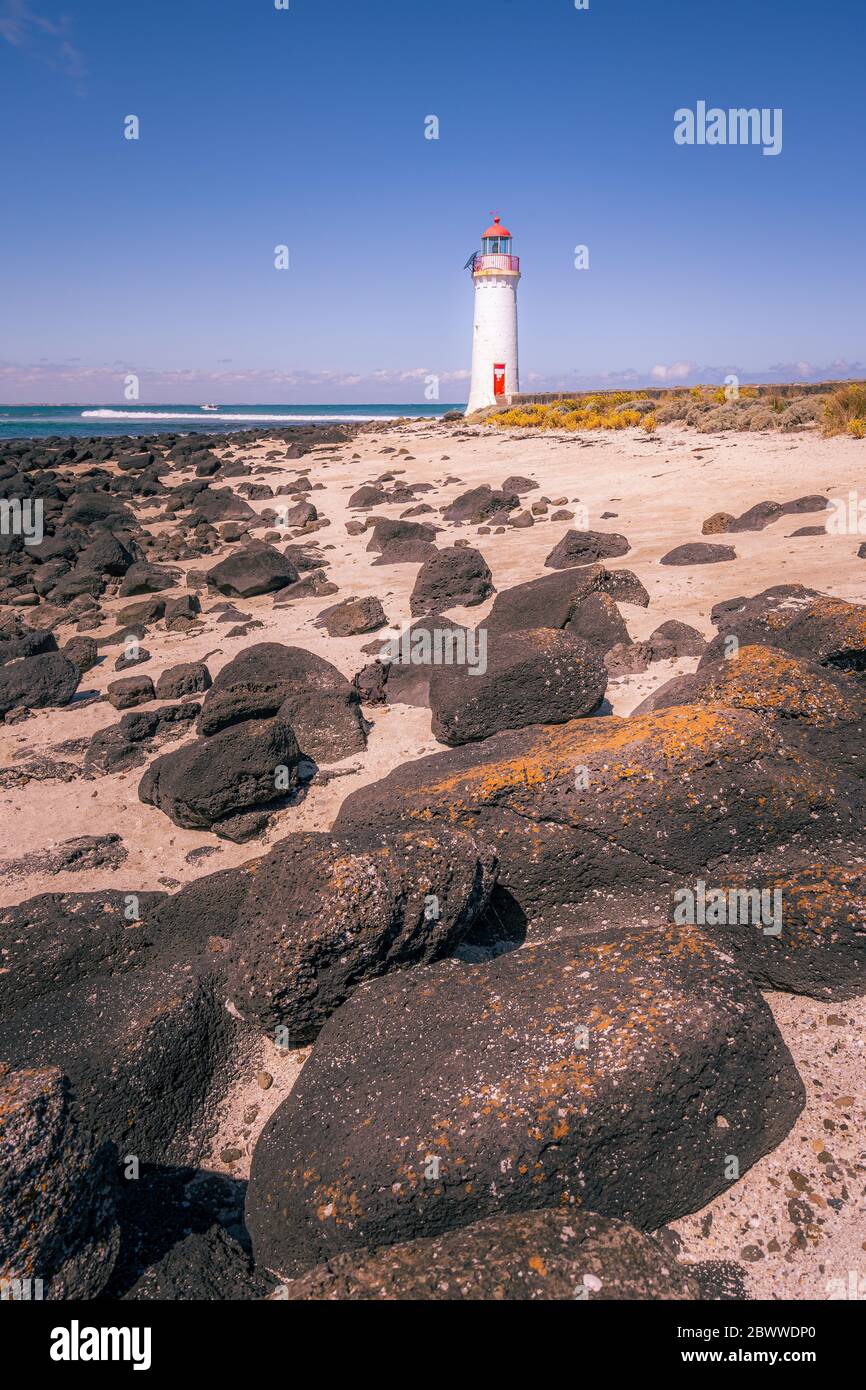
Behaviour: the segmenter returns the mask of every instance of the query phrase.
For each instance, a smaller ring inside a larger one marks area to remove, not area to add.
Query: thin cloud
[[[63,72],[73,83],[79,95],[83,94],[83,81],[85,73],[84,57],[72,41],[70,20],[63,16],[57,21],[36,12],[26,0],[4,0],[0,14],[0,36],[14,47]]]
[[[667,381],[684,380],[690,376],[696,369],[695,364],[690,362],[678,362],[671,364],[658,364],[652,367],[650,374],[654,380],[665,382]]]
[[[838,360],[822,366],[803,361],[777,363],[758,368],[748,367],[735,363],[710,365],[693,363],[683,360],[639,370],[632,368],[593,372],[578,368],[559,374],[532,372],[522,374],[525,390],[544,392],[587,390],[637,389],[655,386],[680,387],[695,385],[725,384],[726,378],[733,375],[743,384],[804,383],[838,380],[863,379],[866,375],[866,367],[863,363]]]
[[[96,404],[118,399],[127,373],[139,377],[143,400],[176,402],[220,399],[237,403],[317,402],[420,401],[428,378],[438,379],[441,399],[464,400],[469,374],[466,368],[436,370],[432,367],[380,368],[361,373],[342,369],[304,370],[220,366],[220,370],[168,369],[117,360],[100,365],[87,365],[72,359],[31,363],[0,362],[0,401],[7,404],[74,398]],[[529,370],[523,378],[523,390],[540,392],[633,389],[658,385],[677,386],[723,384],[731,374],[744,384],[864,379],[866,368],[862,363],[837,361],[821,366],[801,361],[777,364],[755,370],[732,364],[721,366],[695,365],[682,362],[639,370],[632,368],[590,373],[575,368],[557,375]]]
[[[116,360],[99,366],[80,364],[71,358],[61,361],[44,360],[34,363],[0,362],[0,399],[8,404],[60,396],[68,400],[71,394],[90,401],[114,400],[129,372],[139,377],[143,398],[176,402],[199,398],[268,403],[291,397],[298,402],[308,402],[325,397],[332,401],[375,400],[396,391],[398,399],[420,400],[426,380],[435,376],[443,389],[451,383],[458,399],[470,373],[465,369],[435,371],[433,367],[378,369],[366,373],[336,369],[308,370],[245,368],[219,364],[217,370],[167,369]]]

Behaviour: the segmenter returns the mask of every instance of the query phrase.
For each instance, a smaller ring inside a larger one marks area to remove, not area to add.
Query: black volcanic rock
[[[57,651],[57,643],[53,633],[47,630],[29,629],[22,624],[10,629],[8,637],[0,632],[0,667],[22,658],[45,654]]]
[[[91,777],[123,771],[143,764],[154,740],[168,735],[181,733],[183,724],[192,722],[199,713],[199,704],[192,702],[182,704],[169,705],[153,711],[134,711],[123,716],[118,724],[98,731],[94,734],[85,753],[83,765],[85,776]]]
[[[232,520],[258,521],[257,513],[250,505],[229,488],[215,490],[204,486],[191,500],[190,525],[194,526],[203,521],[212,525],[218,522]]]
[[[519,475],[510,475],[503,482],[501,486],[501,491],[507,494],[511,494],[515,493],[521,495],[539,487],[539,483],[532,479]]]
[[[731,522],[727,528],[728,533],[760,531],[780,516],[783,510],[781,504],[771,501],[762,501],[749,509]]]
[[[648,669],[650,654],[648,643],[616,643],[604,655],[605,666],[611,679],[615,679],[644,672]]]
[[[164,1164],[189,1159],[214,1123],[207,1103],[228,1080],[228,1040],[234,1026],[214,985],[210,956],[191,961],[185,942],[159,930],[157,914],[165,894],[104,890],[85,894],[46,894],[0,912],[0,940],[4,969],[0,974],[0,1055],[19,1067],[61,1067],[71,1080],[83,1132],[92,1133],[97,1144],[111,1139],[121,1153]]]
[[[113,1141],[122,1154],[134,1154],[143,1162],[184,1162],[200,1152],[206,1135],[213,1130],[212,1104],[217,1093],[228,1084],[228,1042],[235,1027],[209,977],[185,962],[169,965],[158,961],[120,974],[109,967],[65,988],[46,992],[27,1006],[0,1018],[0,1053],[17,1066],[60,1066],[71,1080],[83,1129],[99,1143]]]
[[[624,536],[616,533],[606,533],[589,530],[581,531],[569,530],[551,552],[544,563],[547,568],[559,570],[577,566],[591,565],[605,559],[624,555],[630,548],[630,544]]]
[[[860,997],[866,989],[866,878],[859,841],[846,846],[834,844],[824,856],[788,847],[752,859],[727,872],[721,870],[702,882],[707,919],[700,928],[764,990],[781,990],[826,1001]],[[688,890],[688,903],[695,901],[696,881],[679,885]],[[673,921],[682,900],[671,894],[670,915]],[[724,910],[718,922],[716,906],[721,900]]]
[[[52,1301],[96,1298],[108,1281],[121,1243],[115,1212],[115,1155],[111,1145],[97,1149],[78,1121],[68,1081],[57,1068],[29,1068],[14,1071],[0,1063],[0,1280],[42,1281],[42,1292],[22,1292],[21,1298],[44,1298]]]
[[[173,587],[177,581],[177,573],[146,562],[136,562],[127,569],[119,590],[121,597],[158,592]]]
[[[689,1267],[678,1264],[655,1239],[622,1222],[570,1207],[494,1216],[439,1235],[340,1254],[287,1283],[286,1296],[289,1301],[502,1301],[693,1300],[701,1298],[701,1287]]]
[[[299,544],[289,544],[282,549],[284,555],[301,574],[311,571],[327,568],[330,562],[323,556],[319,554],[314,550]]]
[[[5,968],[0,978],[0,1014],[5,1017],[50,995],[105,972],[120,975],[153,957],[153,942],[146,925],[150,912],[167,897],[164,893],[138,893],[135,898],[114,889],[88,893],[45,893],[0,911],[0,950]]]
[[[776,630],[776,642],[792,653],[817,662],[822,665],[855,672],[866,670],[866,605],[850,603],[845,600],[827,597],[815,600],[782,628]]]
[[[470,663],[434,666],[430,676],[429,697],[433,714],[432,731],[437,739],[453,746],[487,738],[503,730],[522,728],[531,725],[564,723],[595,711],[604,696],[608,677],[599,650],[569,633],[547,628],[492,636],[487,645],[485,667]]]
[[[130,550],[115,536],[108,532],[102,532],[80,553],[76,565],[83,570],[94,570],[112,576],[124,576],[134,563],[134,557]]]
[[[666,553],[658,563],[667,566],[682,566],[711,564],[735,560],[737,556],[734,547],[704,542],[696,542],[681,545]]]
[[[696,629],[677,620],[669,620],[659,625],[646,641],[650,651],[650,659],[654,661],[669,657],[702,656],[708,644],[706,638]]]
[[[82,489],[74,494],[67,503],[63,518],[64,527],[108,525],[113,529],[120,527],[135,528],[136,524],[132,511],[119,499],[103,492],[87,491]]]
[[[279,600],[275,604],[275,608],[281,608],[299,599],[314,597],[323,597],[339,592],[339,586],[328,580],[325,569],[310,571],[297,581],[279,592]]]
[[[49,651],[44,653],[18,660],[0,667],[0,716],[19,706],[33,709],[68,704],[77,690],[81,677],[80,669],[59,652]]]
[[[194,1231],[187,1234],[144,1270],[122,1297],[124,1301],[212,1301],[258,1301],[266,1298],[273,1288],[273,1282],[254,1269],[248,1252],[218,1224],[213,1224],[204,1232]]]
[[[375,566],[381,566],[399,564],[422,564],[428,560],[434,551],[434,547],[429,542],[418,540],[396,540],[386,544],[382,551],[372,563]]]
[[[371,551],[384,551],[396,542],[419,542],[429,544],[434,541],[439,529],[433,525],[402,520],[379,519],[375,522],[366,550]]]
[[[538,1209],[580,1207],[651,1230],[702,1207],[730,1185],[728,1156],[736,1152],[742,1172],[782,1140],[804,1105],[804,1087],[761,994],[697,928],[666,928],[623,934],[615,930],[513,951],[479,966],[448,962],[388,976],[362,987],[330,1018],[292,1093],[267,1123],[255,1151],[245,1209],[257,1263],[288,1276],[347,1251],[442,1234],[481,1219]]]
[[[122,671],[150,661],[153,655],[147,648],[137,646],[123,652],[115,660],[114,667],[116,671]]]
[[[155,698],[154,686],[151,677],[144,675],[139,675],[126,678],[109,683],[106,693],[109,702],[115,709],[124,710],[151,701]]]
[[[152,624],[162,618],[166,610],[166,599],[159,597],[148,597],[130,604],[125,605],[116,612],[114,616],[118,622],[132,624]]]
[[[470,547],[461,548],[450,547],[435,552],[426,559],[418,573],[410,599],[410,610],[413,617],[435,614],[456,606],[474,606],[483,602],[493,591],[491,571],[480,552]]]
[[[177,665],[162,672],[156,683],[156,696],[161,699],[180,699],[188,694],[206,692],[212,685],[210,673],[204,662],[191,662]]]
[[[284,520],[284,524],[289,527],[298,528],[318,519],[318,513],[316,507],[310,502],[300,502],[287,510]]]
[[[397,637],[370,643],[363,650],[371,652],[380,658],[385,698],[389,704],[400,703],[416,706],[429,706],[429,688],[431,675],[436,666],[465,660],[473,637],[467,629],[440,614],[416,620]]]
[[[799,839],[826,848],[833,836],[847,834],[862,823],[863,788],[841,760],[829,760],[791,740],[786,730],[757,713],[715,706],[674,708],[636,717],[581,719],[562,725],[509,732],[408,763],[345,799],[333,826],[336,833],[354,826],[382,829],[394,825],[446,823],[470,828],[496,849],[501,859],[500,882],[531,918],[566,911],[598,890],[665,884],[729,859],[738,846],[756,853]]]
[[[797,584],[779,584],[771,587],[752,597],[738,596],[715,604],[711,611],[711,620],[720,629],[733,624],[750,623],[763,624],[761,631],[785,626],[799,612],[809,607],[814,600],[824,597],[820,592]]]
[[[730,533],[760,531],[783,515],[795,515],[825,511],[829,505],[828,499],[821,495],[810,495],[796,499],[791,502],[782,504],[772,501],[763,501],[754,505],[738,517],[734,518],[726,529]]]
[[[375,631],[386,625],[388,620],[379,598],[374,596],[354,596],[320,611],[315,620],[315,626],[325,628],[330,637],[348,637]]]
[[[595,652],[602,656],[619,643],[630,643],[630,638],[627,626],[614,600],[605,592],[596,592],[587,595],[575,607],[564,630],[568,634],[583,641]]]
[[[247,598],[281,589],[299,579],[298,571],[288,559],[273,547],[263,542],[254,542],[236,551],[207,572],[208,583],[222,593],[232,597]]]
[[[445,508],[442,513],[445,520],[455,522],[483,523],[499,513],[507,513],[520,506],[518,493],[492,489],[489,485],[485,484],[474,488],[461,495]]]
[[[385,504],[389,501],[388,493],[381,487],[370,484],[366,484],[357,489],[350,497],[346,506],[351,509],[367,509]]]
[[[164,614],[165,628],[169,631],[178,630],[182,631],[188,629],[192,623],[196,621],[201,611],[200,601],[195,594],[185,594],[168,602],[165,607]]]
[[[136,471],[150,467],[154,462],[154,454],[149,451],[140,451],[132,453],[118,455],[117,462],[118,468],[124,471]]]
[[[627,570],[609,570],[600,564],[584,568],[563,570],[499,592],[484,624],[490,633],[545,627],[566,628],[579,606],[590,593],[602,593],[618,602],[630,602],[643,607],[649,606],[649,595],[635,575]]]
[[[856,672],[866,670],[866,606],[823,595],[799,585],[779,585],[751,598],[737,598],[715,606],[711,615],[720,632],[709,645],[701,661],[702,666],[730,654],[733,646],[756,645],[774,646],[823,665]]]
[[[299,748],[287,714],[281,711],[271,719],[248,720],[156,758],[147,769],[138,787],[139,799],[158,808],[183,828],[212,828],[215,821],[274,802],[296,786]]]
[[[232,934],[227,977],[228,996],[241,1015],[269,1031],[282,1028],[290,1046],[311,1042],[328,1018],[363,981],[397,969],[436,960],[454,948],[486,906],[496,877],[497,859],[464,832],[445,829],[435,832],[412,830],[381,837],[362,833],[338,837],[314,832],[291,835],[259,862],[237,910],[237,928]]]
[[[366,734],[356,695],[347,679],[329,662],[306,649],[261,642],[245,649],[219,672],[204,701],[199,721],[199,732],[208,736],[239,721],[271,716],[281,709],[291,724],[303,753],[317,762],[334,762],[366,748]]]
[[[96,665],[99,658],[98,648],[94,639],[82,634],[73,637],[63,644],[62,654],[76,666],[84,674]]]
[[[846,674],[794,655],[780,648],[750,644],[740,648],[735,657],[703,661],[694,673],[675,677],[655,690],[633,711],[633,715],[689,704],[737,708],[757,713],[764,717],[819,729],[858,724],[866,717],[866,687]]]

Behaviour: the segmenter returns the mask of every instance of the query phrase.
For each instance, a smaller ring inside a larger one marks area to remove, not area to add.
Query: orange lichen
[[[503,794],[535,790],[562,775],[573,777],[574,767],[604,759],[599,772],[624,781],[655,778],[656,774],[646,766],[659,757],[680,771],[699,766],[708,757],[716,757],[721,746],[765,742],[762,725],[749,723],[729,709],[714,710],[698,706],[680,706],[636,717],[580,720],[534,732],[526,753],[487,764],[480,764],[435,780],[423,790],[430,799],[441,797],[448,799],[454,819],[466,808],[459,792],[475,803],[493,801]],[[409,814],[430,815],[429,807]],[[620,756],[634,748],[634,757]]]
[[[702,690],[702,697],[748,710],[765,711],[806,718],[822,725],[841,719],[854,720],[863,712],[863,701],[856,689],[845,692],[802,660],[777,648],[751,645],[740,649],[737,656],[707,678]]]

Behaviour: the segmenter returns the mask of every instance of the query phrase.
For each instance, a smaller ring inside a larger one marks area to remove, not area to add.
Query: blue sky
[[[522,386],[721,379],[730,369],[754,377],[866,374],[866,280],[863,271],[866,7],[861,0],[662,0],[591,0],[586,12],[566,0],[291,0],[287,12],[264,0],[0,0],[0,67],[5,205],[0,231],[5,303],[0,324],[0,399],[6,402],[121,401],[125,372],[140,375],[142,400],[247,402],[418,401],[428,374],[440,376],[442,400],[466,400],[471,344],[471,281],[463,266],[494,208],[502,213],[522,260],[519,307]],[[673,112],[701,101],[720,107],[782,108],[784,148],[775,158],[752,146],[677,146]],[[140,140],[123,139],[124,117],[140,117]],[[290,269],[273,269],[277,244],[289,246]],[[589,246],[590,269],[573,268],[577,244]],[[423,138],[428,115],[439,117],[439,140]]]

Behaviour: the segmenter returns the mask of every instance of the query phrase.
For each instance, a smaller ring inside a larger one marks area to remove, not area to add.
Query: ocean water
[[[212,434],[248,430],[266,426],[321,425],[423,416],[436,419],[450,410],[463,410],[465,405],[426,402],[421,404],[299,405],[220,405],[217,411],[204,411],[193,405],[153,404],[146,405],[32,406],[0,406],[0,439],[64,436],[84,437],[201,432]]]

